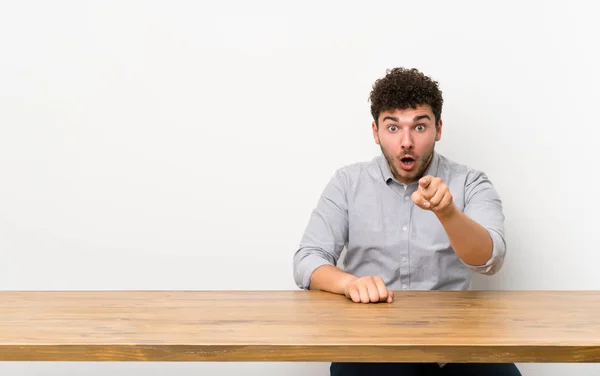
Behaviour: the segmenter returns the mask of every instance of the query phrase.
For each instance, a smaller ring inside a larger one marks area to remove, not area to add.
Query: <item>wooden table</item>
[[[600,291],[497,291],[483,292],[397,291],[394,303],[364,304],[351,302],[342,296],[312,291],[232,291],[210,292],[172,291],[73,291],[69,292],[0,292],[0,360],[87,361],[256,361],[483,362],[600,362]]]

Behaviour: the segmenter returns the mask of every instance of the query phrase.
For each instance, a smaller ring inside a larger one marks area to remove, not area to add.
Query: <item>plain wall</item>
[[[600,289],[598,241],[598,140],[599,30],[592,2],[369,1],[355,4],[339,1],[79,1],[4,1],[0,3],[0,247],[0,290],[170,289],[297,289],[292,278],[292,256],[322,189],[336,168],[380,154],[371,136],[368,96],[373,81],[395,66],[416,67],[438,80],[445,97],[443,136],[436,149],[449,158],[487,172],[504,201],[509,252],[503,269],[497,276],[476,278],[474,287],[496,289]],[[22,363],[0,363],[0,373],[15,375],[125,375],[137,372],[152,375],[328,375],[327,363]],[[592,364],[520,364],[524,375],[599,375],[600,366]]]

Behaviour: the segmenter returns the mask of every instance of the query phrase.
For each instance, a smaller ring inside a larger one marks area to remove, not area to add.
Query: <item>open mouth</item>
[[[415,159],[413,157],[409,156],[406,156],[400,159],[401,165],[405,170],[410,170],[414,167],[415,163]]]

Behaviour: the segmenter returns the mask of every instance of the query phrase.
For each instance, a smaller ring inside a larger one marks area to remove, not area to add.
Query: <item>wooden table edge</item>
[[[250,345],[246,344],[234,345],[171,345],[143,344],[61,345],[50,344],[46,345],[0,345],[0,361],[100,361],[104,362],[137,361],[192,362],[377,362],[451,362],[488,363],[518,362],[549,363],[553,362],[570,363],[600,363],[600,345],[584,346],[560,345],[538,346],[521,346],[517,345],[503,346],[475,346],[471,345],[451,346],[427,346],[355,345],[351,346],[331,345]]]

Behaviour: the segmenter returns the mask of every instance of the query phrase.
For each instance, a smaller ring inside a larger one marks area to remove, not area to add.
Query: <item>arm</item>
[[[452,205],[446,213],[436,215],[444,228],[449,238],[451,245],[455,252],[464,263],[471,265],[484,265],[492,256],[493,243],[490,234],[486,229],[459,210],[456,206]]]
[[[307,227],[302,238],[300,246],[294,255],[293,264],[295,282],[301,289],[320,290],[343,295],[355,302],[369,303],[386,301],[392,303],[394,296],[393,292],[388,290],[382,278],[378,276],[357,277],[341,270],[336,266],[342,250],[348,240],[348,208],[346,196],[346,183],[343,175],[339,170],[325,188],[311,216]]]
[[[480,172],[473,172],[468,175],[465,185],[465,208],[463,213],[454,204],[447,186],[441,179],[429,176],[422,178],[419,182],[419,188],[413,195],[413,202],[424,209],[433,211],[444,228],[455,252],[466,266],[481,274],[495,274],[502,266],[506,251],[506,246],[504,236],[504,218],[501,201],[496,191],[486,175]]]
[[[319,290],[331,292],[336,294],[345,295],[346,293],[346,287],[348,283],[358,278],[357,277],[341,270],[335,266],[329,265],[324,265],[317,268],[312,274],[310,280],[310,289],[315,290]]]
[[[294,278],[297,285],[303,289],[321,289],[332,292],[340,292],[342,281],[338,278],[348,279],[351,275],[340,270],[336,266],[341,253],[348,240],[348,220],[345,181],[342,172],[338,171],[331,179],[323,191],[316,207],[311,214],[308,224],[303,235],[298,249],[294,255],[293,260]]]
[[[474,271],[481,274],[492,275],[496,273],[502,268],[506,253],[506,247],[503,209],[502,202],[496,190],[486,175],[481,172],[472,172],[467,177],[465,188],[465,206],[463,215],[473,222],[478,224],[486,231],[491,243],[491,248],[486,248],[489,257],[481,262],[463,259],[463,262]]]

